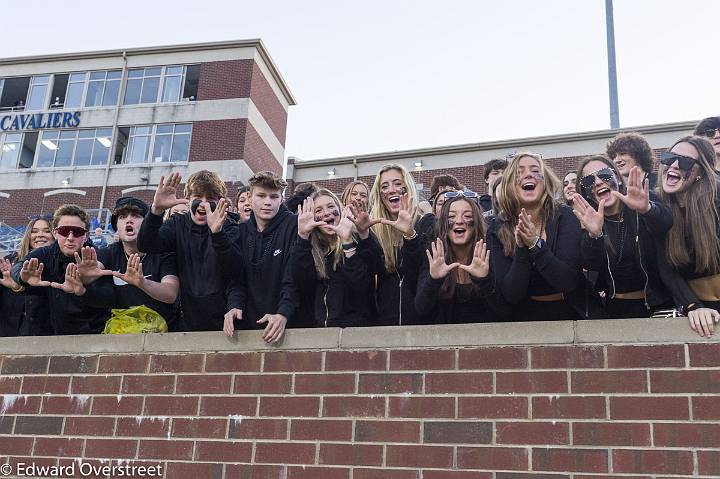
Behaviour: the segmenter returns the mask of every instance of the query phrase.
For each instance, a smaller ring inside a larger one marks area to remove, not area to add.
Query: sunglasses
[[[698,131],[699,135],[709,138],[714,138],[716,132],[720,132],[720,127],[715,127],[717,128],[709,128],[699,132]]]
[[[676,161],[680,170],[685,171],[689,171],[698,161],[691,157],[680,155],[670,152],[662,152],[660,162],[664,165],[668,167],[672,166]]]
[[[70,236],[71,233],[76,238],[82,237],[89,232],[84,228],[75,226],[60,226],[56,227],[54,231],[61,236],[66,237]]]
[[[581,186],[583,190],[591,190],[595,183],[596,177],[606,184],[611,185],[616,182],[615,172],[610,168],[606,167],[600,169],[581,178]]]
[[[472,191],[448,191],[443,194],[444,198],[446,199],[450,199],[459,197],[470,198],[478,198],[478,194]]]

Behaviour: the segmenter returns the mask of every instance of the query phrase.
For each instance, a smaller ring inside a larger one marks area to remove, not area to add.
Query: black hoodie
[[[244,285],[243,293],[231,307],[243,310],[242,320],[235,323],[238,329],[264,329],[267,325],[255,323],[266,314],[281,314],[288,319],[288,327],[293,327],[293,319],[299,303],[298,292],[293,279],[290,266],[291,252],[297,236],[297,218],[282,204],[276,215],[262,232],[258,231],[255,217],[252,213],[248,221],[239,225],[239,233],[236,238],[224,228],[218,233],[212,235],[212,245],[216,254],[223,258],[222,265],[227,275],[240,278],[240,282]]]
[[[225,261],[211,245],[210,230],[206,225],[198,225],[193,222],[189,213],[173,215],[163,223],[163,218],[150,211],[142,223],[138,237],[138,247],[141,252],[152,253],[175,253],[180,284],[180,296],[183,312],[184,328],[191,331],[222,331],[224,323],[224,315],[237,304],[242,293],[241,285],[234,279],[224,276],[221,264]],[[223,232],[231,238],[236,239],[238,234],[238,224],[228,217],[223,227]],[[236,275],[239,280],[243,275]]]

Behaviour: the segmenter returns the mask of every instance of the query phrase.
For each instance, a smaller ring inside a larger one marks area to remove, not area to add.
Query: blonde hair
[[[329,276],[325,264],[325,258],[327,254],[333,253],[333,270],[336,270],[338,266],[342,261],[344,256],[342,248],[341,240],[336,234],[333,238],[320,230],[319,228],[314,228],[310,234],[310,239],[312,250],[312,254],[317,274],[322,279],[328,279]],[[338,212],[342,212],[342,207],[337,196],[327,189],[321,189],[312,194],[312,199],[315,200],[323,195],[331,198],[338,208]]]
[[[403,177],[407,191],[407,197],[412,201],[416,201],[417,195],[417,190],[414,180],[407,170],[401,165],[397,164],[389,164],[382,167],[377,174],[369,198],[370,217],[376,219],[381,218],[393,220],[382,199],[380,183],[380,179],[383,173],[392,170],[398,171]],[[383,251],[385,268],[387,272],[396,272],[398,264],[398,252],[403,243],[403,238],[401,233],[391,226],[380,224],[376,224],[372,228],[375,235]],[[420,216],[416,215],[415,221]]]
[[[370,189],[368,185],[363,181],[357,181],[357,180],[348,184],[343,191],[340,199],[343,206],[348,206],[350,201],[350,195],[352,190],[355,186],[360,185],[364,186],[368,193],[368,197],[370,194]]]
[[[515,229],[522,206],[515,187],[519,164],[520,160],[525,157],[530,157],[536,160],[541,168],[541,172],[544,178],[545,190],[540,200],[541,207],[540,212],[540,220],[543,228],[549,218],[554,215],[556,208],[555,198],[558,191],[561,191],[561,183],[555,174],[543,161],[541,156],[528,152],[524,152],[515,156],[504,171],[501,184],[502,192],[499,202],[501,212],[498,218],[503,222],[498,232],[498,236],[503,246],[505,256],[512,256],[515,243]]]
[[[52,223],[52,219],[48,217],[41,217],[30,220],[26,228],[18,250],[17,260],[20,260],[25,257],[28,253],[32,251],[30,238],[32,229],[38,221],[42,221],[46,222],[52,233],[53,226]]]

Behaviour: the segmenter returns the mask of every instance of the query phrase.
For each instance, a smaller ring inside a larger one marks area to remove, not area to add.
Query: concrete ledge
[[[208,351],[261,351],[284,350],[405,348],[462,347],[498,345],[557,345],[590,344],[720,342],[720,331],[710,339],[700,337],[690,330],[686,318],[652,319],[640,319],[504,323],[361,328],[292,329],[287,331],[281,344],[269,345],[262,340],[260,331],[238,331],[233,338],[228,338],[221,332],[206,332],[130,335],[102,335],[0,338],[0,354],[23,355]]]

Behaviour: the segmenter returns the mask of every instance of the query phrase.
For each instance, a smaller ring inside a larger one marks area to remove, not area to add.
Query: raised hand
[[[32,258],[32,259],[25,261],[21,270],[20,276],[23,282],[34,287],[50,287],[51,282],[42,280],[42,273],[44,269],[44,264],[39,262],[38,258]]]
[[[141,258],[140,254],[134,253],[129,256],[127,263],[126,272],[122,273],[113,271],[112,275],[121,279],[131,285],[142,288],[145,278],[143,272]]]
[[[426,251],[429,263],[429,268],[430,276],[434,279],[438,279],[446,277],[451,271],[461,265],[457,262],[448,265],[445,261],[445,252],[442,240],[439,237],[435,242],[431,243],[431,249]]]
[[[234,333],[234,320],[242,320],[242,310],[234,308],[227,312],[224,316],[224,326],[223,331],[227,336],[232,337]]]
[[[349,206],[352,216],[350,216],[350,220],[354,223],[359,236],[363,239],[367,239],[371,227],[382,222],[380,218],[371,218],[364,202],[357,200],[353,200]]]
[[[166,179],[162,175],[155,193],[151,209],[154,215],[162,215],[164,211],[178,204],[188,204],[188,199],[177,198],[177,192],[181,179],[181,175],[176,172],[170,174]]]
[[[643,174],[641,170],[638,166],[633,166],[630,171],[628,179],[627,194],[624,195],[618,191],[611,191],[611,194],[615,196],[630,208],[642,214],[646,213],[650,210],[649,195],[649,190],[648,179],[641,180]]]
[[[487,246],[482,239],[476,243],[472,260],[469,265],[460,264],[459,268],[465,271],[475,278],[479,279],[484,278],[489,274],[490,264],[490,251],[487,250]]]
[[[227,217],[228,209],[231,203],[225,198],[220,198],[217,204],[215,211],[211,211],[210,204],[206,201],[202,203],[206,213],[206,217],[207,225],[212,233],[217,233],[222,230],[223,225]]]
[[[523,245],[529,248],[535,244],[541,233],[540,228],[536,226],[532,219],[532,215],[527,214],[526,210],[522,207],[518,220],[518,224],[516,230],[516,234],[520,239]]]
[[[0,279],[0,285],[12,290],[16,291],[20,289],[20,285],[15,281],[13,280],[11,275],[12,263],[7,259],[0,259],[0,273],[3,275]]]
[[[350,243],[352,240],[353,221],[351,220],[352,214],[349,207],[347,207],[343,210],[340,222],[338,224],[331,227],[335,232],[343,243]]]
[[[583,229],[585,229],[592,238],[598,238],[602,233],[604,222],[604,210],[605,200],[601,200],[596,211],[581,195],[576,193],[573,197],[573,212],[580,222]]]
[[[81,250],[81,254],[74,253],[75,258],[78,268],[79,276],[83,284],[87,285],[103,276],[113,275],[113,271],[100,268],[100,264],[97,260],[97,255],[94,247],[85,246]]]
[[[405,194],[400,196],[401,208],[395,221],[384,218],[381,219],[381,223],[392,227],[399,231],[405,236],[413,236],[414,232],[414,222],[417,215],[418,206],[415,203],[415,199],[410,199],[407,194]]]
[[[51,288],[59,289],[69,294],[73,294],[77,296],[85,295],[86,289],[81,280],[78,269],[78,265],[74,263],[69,263],[66,268],[65,279],[63,283],[58,283],[54,282],[50,283]]]
[[[298,235],[304,239],[309,239],[309,236],[313,229],[319,226],[325,225],[327,223],[315,221],[314,204],[314,200],[311,198],[306,198],[303,202],[303,204],[298,206]]]

